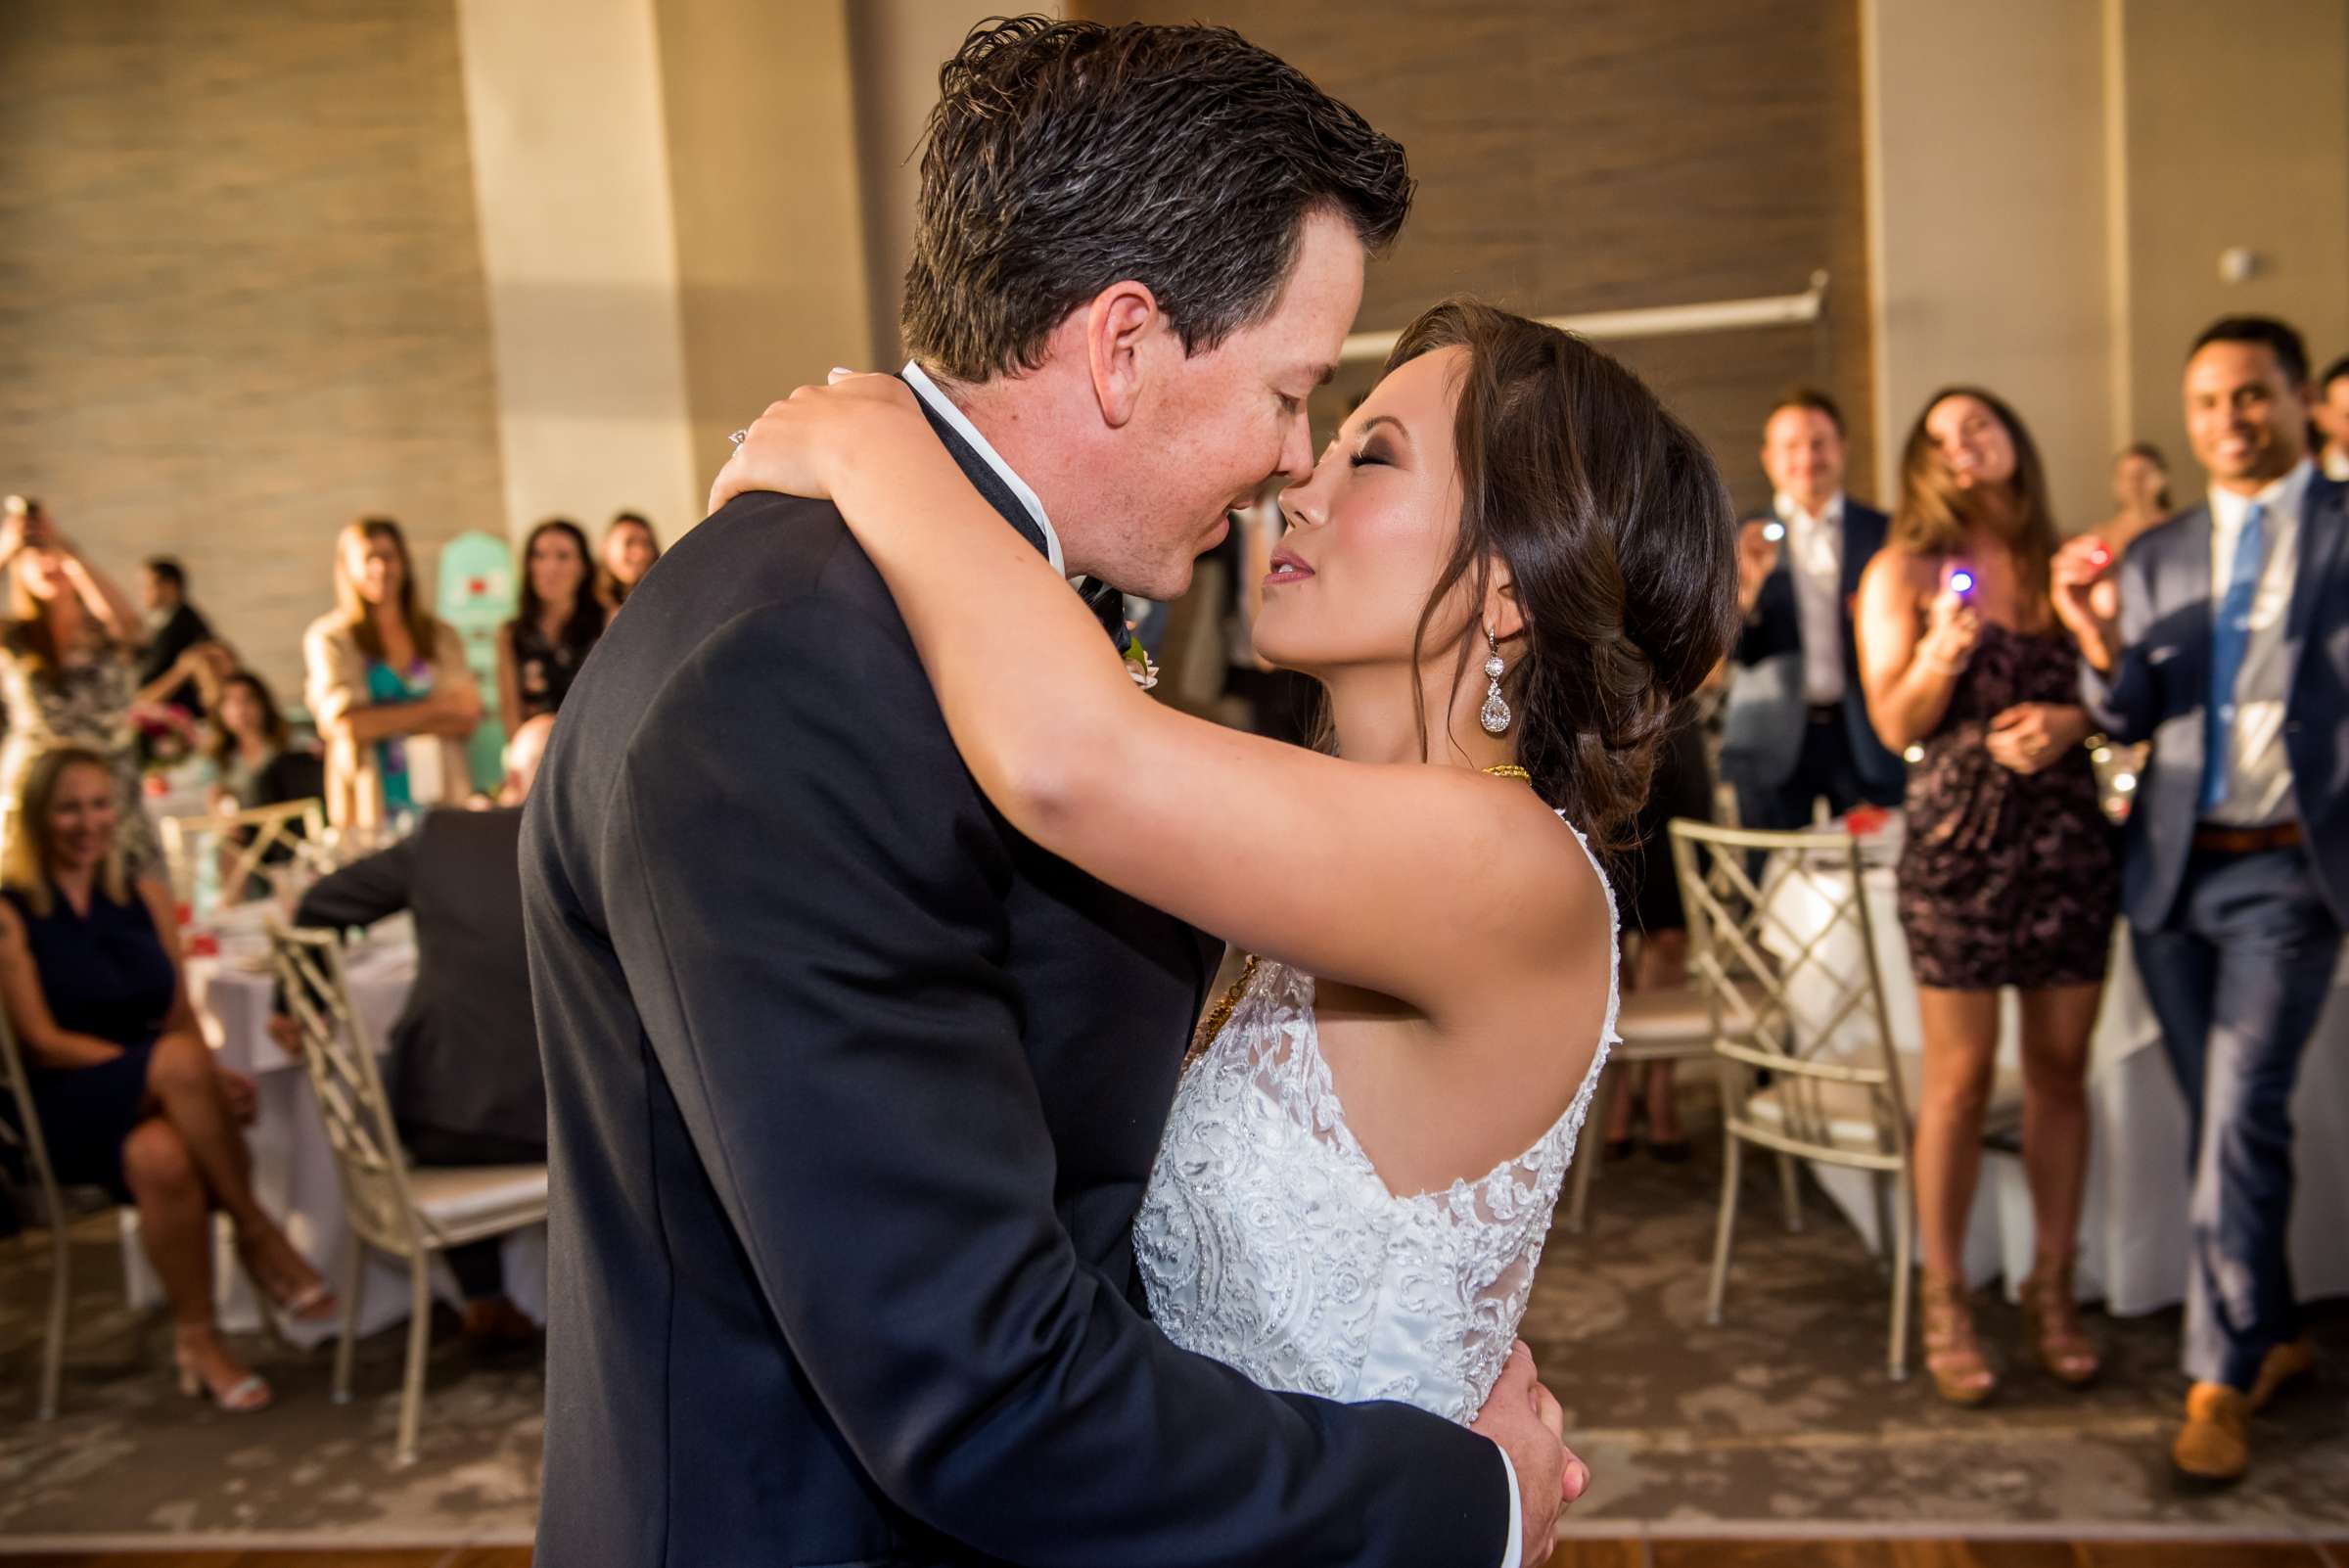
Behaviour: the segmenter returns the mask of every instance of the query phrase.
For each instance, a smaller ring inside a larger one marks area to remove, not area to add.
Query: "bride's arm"
[[[1077,596],[969,484],[895,380],[871,377],[798,393],[763,416],[714,491],[713,504],[748,488],[829,494],[895,595],[962,758],[994,807],[1031,839],[1117,888],[1253,950],[1406,1000],[1435,1018],[1481,987],[1552,963],[1560,942],[1603,930],[1604,897],[1566,835],[1526,786],[1451,767],[1350,763],[1184,715],[1146,697]]]

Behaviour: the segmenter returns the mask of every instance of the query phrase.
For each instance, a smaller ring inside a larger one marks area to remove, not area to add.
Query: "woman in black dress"
[[[1910,435],[1891,538],[1862,578],[1859,643],[1871,718],[1888,747],[1922,749],[1910,771],[1898,901],[1917,986],[1925,1047],[1913,1152],[1925,1268],[1923,1299],[1928,1369],[1945,1400],[1977,1406],[1998,1383],[1975,1335],[1961,1275],[1962,1245],[1976,1186],[1982,1121],[1994,1077],[2001,990],[2019,991],[2025,1088],[2023,1145],[2036,1227],[2036,1267],[2022,1288],[2030,1349],[2047,1371],[2071,1387],[2094,1379],[2100,1360],[2077,1320],[2071,1270],[2087,1165],[2089,1126],[2085,1072],[2119,900],[2116,855],[2088,751],[2089,720],[2077,702],[2078,651],[2054,622],[2047,592],[2055,536],[2037,449],[2015,414],[1990,393],[1961,387],[1935,395]]]
[[[268,1405],[270,1389],[234,1358],[217,1334],[212,1314],[210,1212],[216,1205],[235,1221],[240,1257],[261,1290],[292,1315],[314,1322],[334,1314],[333,1294],[254,1198],[240,1121],[251,1120],[253,1084],[216,1068],[198,1027],[179,968],[173,906],[161,883],[126,876],[118,844],[113,763],[95,751],[63,747],[35,760],[26,780],[19,831],[9,845],[0,885],[0,996],[25,1058],[33,1103],[61,1182],[103,1185],[139,1209],[142,1240],[171,1305],[181,1387],[240,1412]]]
[[[553,518],[532,529],[521,552],[524,568],[517,616],[500,628],[497,641],[500,718],[510,735],[530,718],[558,711],[581,664],[606,626],[607,612],[595,589],[586,536],[574,522]]]

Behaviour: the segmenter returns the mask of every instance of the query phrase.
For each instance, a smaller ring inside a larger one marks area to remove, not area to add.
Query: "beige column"
[[[1877,428],[1885,502],[1896,500],[1900,446],[1933,390],[1952,383],[1978,383],[2014,405],[2041,447],[2058,522],[2077,529],[2106,513],[2105,465],[2114,442],[2104,139],[2105,36],[2097,6],[2038,0],[1975,0],[1959,9],[1909,0],[1863,0],[1863,28]]]
[[[458,0],[464,81],[491,328],[508,530],[517,537],[544,516],[563,513],[583,522],[595,536],[616,509],[642,510],[669,536],[699,518],[704,484],[690,443],[675,236],[652,0]]]
[[[723,437],[801,383],[820,382],[833,364],[869,368],[873,351],[847,5],[841,0],[657,0],[667,139],[676,216],[676,251],[695,475],[704,486],[729,451]]]

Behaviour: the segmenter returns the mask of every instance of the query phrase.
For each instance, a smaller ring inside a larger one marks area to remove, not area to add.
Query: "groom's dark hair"
[[[1034,16],[982,22],[941,70],[941,99],[925,129],[917,230],[900,323],[910,351],[928,368],[966,383],[1037,366],[1052,329],[1105,287],[1127,278],[1146,283],[1190,353],[1208,349],[1270,312],[1292,268],[1306,216],[1319,209],[1341,214],[1373,254],[1389,245],[1405,220],[1414,188],[1403,148],[1287,64],[1224,27],[1065,23]]]

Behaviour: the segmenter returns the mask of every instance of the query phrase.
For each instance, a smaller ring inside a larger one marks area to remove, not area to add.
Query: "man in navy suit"
[[[1260,1388],[1229,1367],[1179,1350],[1147,1321],[1130,1231],[1221,944],[1059,861],[1007,826],[971,781],[889,592],[829,503],[763,493],[741,495],[662,556],[577,674],[521,833],[523,906],[548,1102],[552,1188],[546,1443],[538,1560],[565,1568],[1271,1566],[1294,1568],[1531,1568],[1548,1556],[1570,1472],[1523,1360],[1472,1429],[1400,1403],[1344,1404]],[[903,317],[912,384],[941,441],[1012,530],[1086,594],[1113,638],[1125,632],[1119,589],[1174,598],[1235,503],[1313,465],[1306,395],[1333,367],[1359,302],[1364,259],[1399,230],[1412,190],[1403,150],[1283,63],[1226,30],[1014,19],[981,23],[944,69],[922,158],[920,211]]]
[[[2248,1417],[2310,1367],[2285,1249],[2293,1180],[2289,1107],[2300,1060],[2330,986],[2349,910],[2349,535],[2342,485],[2319,474],[2308,452],[2309,366],[2299,334],[2279,321],[2245,316],[2218,321],[2197,339],[2184,376],[2188,437],[2210,479],[2207,502],[2141,535],[2112,577],[2099,540],[2073,540],[2054,563],[2054,606],[2084,650],[2083,702],[2114,740],[2153,744],[2128,831],[2123,893],[2140,967],[2193,1126],[2192,1251],[2184,1360],[2194,1382],[2171,1457],[2183,1479],[2219,1485],[2240,1478],[2248,1464]]]
[[[1766,422],[1762,459],[1774,489],[1773,515],[1746,523],[1740,541],[1740,587],[1747,624],[1732,654],[1735,665],[1725,719],[1722,770],[1734,786],[1742,826],[1771,830],[1806,827],[1822,798],[1831,816],[1864,803],[1898,805],[1906,768],[1877,739],[1868,718],[1859,673],[1851,607],[1864,569],[1886,540],[1886,516],[1844,495],[1846,441],[1841,410],[1825,392],[1799,387],[1781,397]]]

